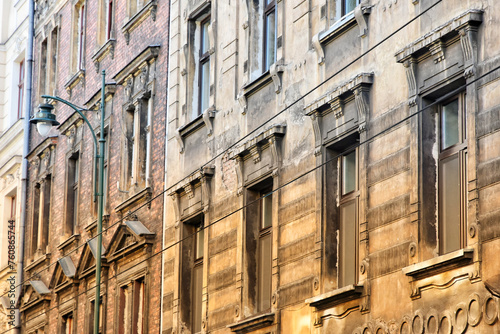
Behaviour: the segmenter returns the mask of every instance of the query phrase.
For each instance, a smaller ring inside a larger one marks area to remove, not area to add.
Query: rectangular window
[[[90,306],[88,314],[88,322],[89,334],[94,334],[94,322],[95,304],[95,300],[90,301]],[[100,299],[99,312],[99,334],[104,332],[103,331],[103,307],[102,300],[104,297],[102,295]]]
[[[189,328],[190,333],[198,333],[202,331],[202,327],[203,313],[202,309],[203,305],[203,279],[205,239],[204,222],[204,215],[200,214],[188,220],[183,222],[183,236],[187,238],[182,241],[181,278],[182,282],[181,287],[181,319]]]
[[[209,106],[210,88],[210,55],[209,50],[210,46],[209,41],[209,36],[208,32],[210,23],[210,16],[200,21],[200,34],[199,57],[199,105],[198,114],[202,114]]]
[[[47,69],[48,45],[47,39],[46,39],[41,43],[40,56],[39,81],[39,95],[43,95],[48,93],[47,88]]]
[[[354,10],[357,5],[359,5],[360,1],[361,0],[341,0],[342,12],[342,16],[343,16],[349,13]]]
[[[84,49],[85,27],[85,6],[82,4],[78,10],[78,38],[77,36],[78,42],[77,41],[78,48],[77,46],[78,54],[78,60],[77,62],[78,70],[82,70],[84,67]]]
[[[79,154],[77,151],[68,161],[67,183],[67,187],[66,210],[66,236],[70,236],[75,234],[77,224],[78,220],[78,199],[79,177]]]
[[[271,306],[272,280],[272,203],[272,189],[267,189],[260,193],[261,197],[259,205],[260,207],[260,215],[257,265],[258,289],[258,312],[262,312],[270,310]]]
[[[50,40],[50,58],[49,81],[48,87],[49,91],[49,94],[54,94],[56,87],[57,70],[58,48],[58,26],[52,30]]]
[[[133,186],[141,189],[146,186],[146,177],[149,172],[149,160],[150,156],[148,153],[148,144],[150,137],[148,123],[151,119],[152,115],[152,96],[148,99],[142,99],[138,100],[134,107],[125,112],[126,131],[124,145],[125,155],[123,156],[124,160],[124,183],[129,187]]]
[[[111,37],[113,22],[113,0],[107,0],[107,4],[106,21],[106,38],[108,41]]]
[[[263,72],[268,71],[271,65],[275,62],[276,58],[276,11],[275,0],[264,0],[265,6],[263,14],[263,18],[264,26],[263,32],[264,36],[263,41],[263,63],[264,65]]]
[[[465,233],[467,212],[466,208],[467,204],[467,184],[466,174],[467,156],[466,127],[465,93],[442,104],[439,113],[439,153],[438,176],[439,192],[438,196],[439,218],[439,237],[440,253],[445,254],[465,247],[466,243],[466,237]]]
[[[23,59],[19,64],[19,70],[18,91],[18,101],[17,116],[17,120],[23,117],[24,94],[24,81],[25,63]]]
[[[73,318],[73,313],[70,313],[63,316],[62,315],[61,324],[61,333],[64,334],[72,334],[73,332],[74,325]]]
[[[196,229],[194,254],[195,254],[194,264],[192,272],[193,278],[192,277],[193,287],[192,289],[193,293],[192,298],[193,312],[192,316],[193,316],[192,322],[193,326],[193,333],[201,332],[202,326],[202,299],[203,277],[203,269],[204,247],[204,230],[202,225],[199,225]]]
[[[51,192],[51,176],[49,175],[39,183],[36,183],[34,189],[33,197],[32,242],[32,247],[33,255],[40,255],[45,254],[49,236],[49,227]]]
[[[339,233],[339,287],[343,287],[349,285],[357,283],[358,244],[358,201],[359,193],[357,183],[358,174],[357,153],[357,149],[341,156],[339,159],[340,173],[340,181],[339,212],[340,216]]]

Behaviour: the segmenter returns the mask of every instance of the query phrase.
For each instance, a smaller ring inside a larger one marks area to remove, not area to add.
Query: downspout
[[[28,0],[29,6],[28,11],[29,11],[27,44],[26,55],[26,82],[24,122],[23,145],[23,158],[21,168],[21,204],[20,223],[18,237],[18,251],[16,293],[16,305],[19,311],[22,289],[24,262],[24,244],[25,232],[27,189],[28,167],[27,155],[29,154],[29,143],[31,126],[29,121],[31,116],[32,102],[32,82],[33,54],[34,24],[34,0]],[[15,333],[21,333],[21,328],[20,313],[16,311],[16,329]]]

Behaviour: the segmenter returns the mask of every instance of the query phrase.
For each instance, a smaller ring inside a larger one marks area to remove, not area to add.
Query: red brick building
[[[55,95],[85,109],[84,113],[98,137],[100,128],[101,71],[106,70],[105,138],[106,144],[104,173],[105,177],[101,302],[101,333],[157,333],[160,327],[161,265],[165,138],[169,12],[169,1],[147,0],[98,0],[94,1],[38,0],[35,6],[35,25],[33,87],[33,107],[45,102],[40,96],[44,94]],[[92,333],[95,293],[95,267],[97,204],[94,200],[95,152],[91,131],[80,116],[70,108],[59,102],[51,101],[60,126],[52,129],[47,137],[41,137],[33,126],[30,141],[28,193],[25,247],[25,283],[21,308],[22,331],[26,333]]]

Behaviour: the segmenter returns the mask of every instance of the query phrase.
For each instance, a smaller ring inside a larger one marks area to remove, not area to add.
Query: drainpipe
[[[32,102],[32,79],[33,57],[34,22],[34,0],[28,0],[29,12],[27,44],[26,55],[26,84],[24,117],[23,150],[23,158],[21,168],[21,206],[20,223],[17,242],[18,242],[17,279],[16,286],[16,305],[19,311],[22,290],[24,259],[24,243],[25,233],[26,211],[27,188],[28,166],[27,156],[29,153],[29,143],[31,126],[29,121],[31,116]],[[21,333],[21,328],[20,313],[16,312],[17,327],[14,333]]]

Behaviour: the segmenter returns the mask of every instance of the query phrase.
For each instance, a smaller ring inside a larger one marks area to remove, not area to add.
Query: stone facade
[[[496,22],[500,19],[495,1],[379,0],[348,1],[332,0],[290,1],[178,1],[171,2],[166,184],[162,305],[162,334],[203,332],[218,333],[497,333],[500,313],[498,257],[500,229],[498,225],[499,187],[499,66]]]
[[[104,211],[100,333],[157,333],[160,323],[160,310],[162,227],[165,141],[169,5],[168,1],[90,1],[40,0],[35,3],[35,23],[33,91],[33,115],[39,103],[46,103],[41,94],[55,95],[85,109],[84,113],[96,135],[100,137],[100,119],[104,116],[106,145],[105,152],[105,202]],[[25,281],[21,309],[22,333],[92,333],[95,295],[95,265],[97,210],[94,192],[94,181],[97,174],[94,143],[90,129],[81,116],[63,103],[50,100],[60,125],[42,138],[33,125],[30,141],[25,260]],[[106,71],[105,101],[105,114],[100,113],[102,72]]]
[[[0,332],[13,333],[14,327],[18,325],[19,315],[16,305],[17,299],[15,288],[19,283],[17,275],[18,249],[23,246],[19,238],[20,234],[21,198],[21,166],[23,146],[23,127],[25,112],[23,107],[25,96],[26,47],[28,26],[28,1],[3,1],[0,7],[0,164],[0,294]]]

